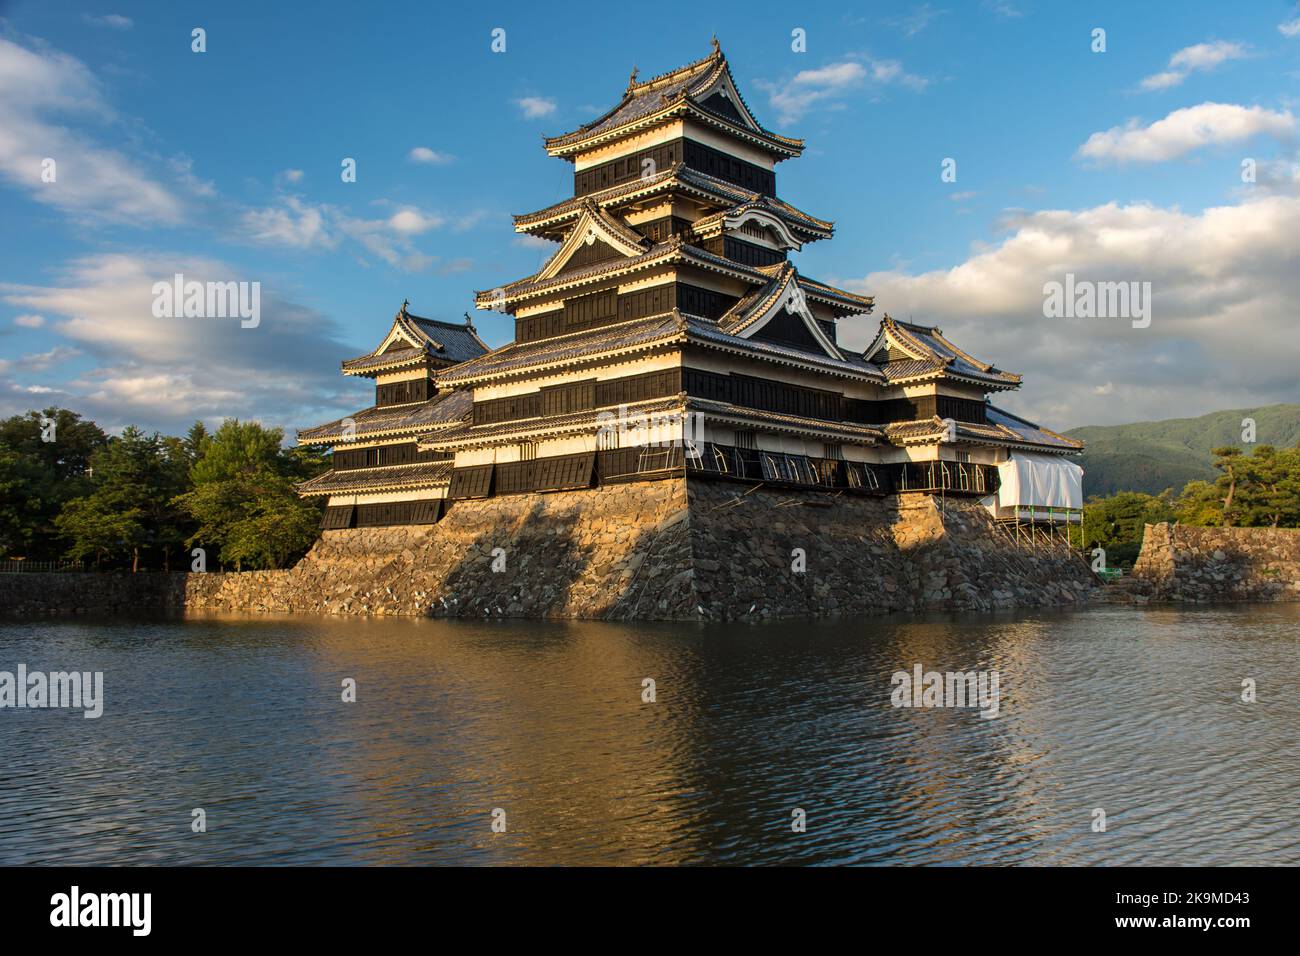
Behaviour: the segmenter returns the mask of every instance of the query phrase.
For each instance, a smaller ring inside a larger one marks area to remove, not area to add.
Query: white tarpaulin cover
[[[1000,486],[998,492],[998,505],[1002,508],[1022,506],[1081,509],[1083,505],[1082,496],[1082,483],[1083,469],[1076,463],[1058,456],[1027,453],[1013,453],[1008,461],[999,464]]]

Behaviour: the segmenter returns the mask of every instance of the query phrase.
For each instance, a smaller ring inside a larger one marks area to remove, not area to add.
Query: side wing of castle
[[[458,499],[581,488],[683,475],[864,494],[911,492],[979,496],[1001,518],[1019,514],[1021,484],[1077,482],[1079,443],[997,408],[990,399],[1020,386],[1020,377],[971,355],[934,328],[883,317],[874,341],[861,353],[838,344],[837,324],[873,312],[873,300],[802,275],[790,258],[807,243],[832,238],[834,225],[777,198],[776,164],[800,156],[805,144],[761,127],[735,86],[726,58],[715,41],[711,55],[669,73],[638,82],[635,71],[619,103],[595,121],[544,143],[549,154],[574,164],[574,197],[515,219],[515,231],[553,241],[556,250],[536,273],[476,295],[476,306],[514,316],[514,342],[488,350],[470,324],[443,323],[400,312],[375,352],[343,363],[343,373],[376,379],[376,405],[351,417],[299,433],[299,441],[333,447],[333,469],[301,486],[302,495],[328,495],[324,528],[434,522]],[[1001,474],[1015,479],[1016,494],[997,496]]]

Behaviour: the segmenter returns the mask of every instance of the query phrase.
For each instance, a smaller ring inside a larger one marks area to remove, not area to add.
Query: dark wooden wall
[[[693,314],[717,319],[737,301],[736,297],[680,282],[671,282],[621,295],[613,287],[566,299],[561,309],[526,317],[516,317],[516,342],[528,342],[585,330],[623,321],[665,313],[675,308]]]
[[[690,168],[764,195],[775,196],[775,172],[685,137],[681,137],[574,173],[574,196],[581,196],[642,178],[645,169],[644,160],[651,159],[655,175],[675,164],[683,161]]]
[[[342,447],[336,448],[332,455],[332,468],[337,471],[354,470],[364,468],[448,460],[452,457],[448,452],[434,451],[419,451],[416,441],[404,443],[353,449]]]
[[[473,421],[476,426],[613,406],[677,394],[681,389],[681,370],[675,368],[597,382],[592,380],[548,386],[531,393],[474,403]]]
[[[376,386],[376,405],[382,407],[424,401],[428,399],[433,392],[430,379],[426,377],[412,380]]]

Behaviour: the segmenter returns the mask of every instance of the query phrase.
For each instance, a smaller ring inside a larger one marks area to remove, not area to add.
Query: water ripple
[[[271,618],[7,623],[0,625],[0,669],[104,671],[106,710],[98,721],[58,710],[0,710],[0,863],[7,864],[882,864],[1294,864],[1300,860],[1297,661],[1300,606],[1243,608],[1134,608],[733,627]],[[927,670],[997,670],[1001,681],[1000,715],[989,721],[970,709],[892,708],[890,675],[919,663]],[[356,679],[358,702],[341,702],[341,681]],[[207,833],[191,832],[191,810],[207,812]],[[1259,687],[1256,704],[1239,699],[1246,677]],[[507,832],[491,831],[493,808],[506,810]],[[656,702],[641,701],[645,677],[655,679]],[[806,832],[792,830],[795,809],[806,814]],[[1105,812],[1106,831],[1093,832],[1096,810]]]

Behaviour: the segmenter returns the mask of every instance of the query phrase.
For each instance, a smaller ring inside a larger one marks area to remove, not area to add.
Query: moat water
[[[1297,864],[1300,856],[1300,605],[1213,608],[1125,607],[993,615],[896,616],[835,623],[717,627],[268,617],[0,623],[0,671],[103,671],[104,711],[97,720],[69,710],[0,709],[0,864]],[[926,670],[997,671],[1001,695],[996,719],[969,708],[895,708],[891,675],[920,663]],[[192,832],[193,809],[205,811],[207,832]],[[1244,679],[1255,681],[1257,701],[1241,701]],[[806,832],[791,829],[796,807],[806,813]],[[655,702],[643,702],[643,679],[654,679]],[[356,681],[356,702],[341,700],[348,677]],[[504,810],[505,833],[492,831],[495,809]]]

